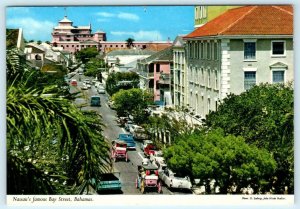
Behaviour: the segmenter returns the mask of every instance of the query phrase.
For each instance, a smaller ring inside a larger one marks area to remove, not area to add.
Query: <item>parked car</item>
[[[143,150],[144,152],[144,150],[147,145],[147,144],[151,144],[154,142],[151,140],[144,140],[141,144],[141,150]]]
[[[101,94],[105,94],[105,90],[104,87],[100,86],[97,88],[98,93]]]
[[[146,140],[148,137],[148,135],[143,127],[135,125],[133,125],[131,129],[130,130],[130,131],[135,139],[140,140]]]
[[[158,150],[159,151],[155,151],[151,154],[150,155],[150,160],[151,162],[160,161],[164,160],[162,151]]]
[[[101,103],[100,96],[91,96],[91,106],[101,106]]]
[[[165,169],[167,166],[165,159],[164,159],[162,151],[154,151],[154,153],[152,154],[150,154],[150,162],[152,162],[152,164],[156,165],[159,169],[160,170]]]
[[[127,149],[136,149],[136,144],[134,140],[132,135],[130,134],[119,134],[118,139],[127,143]]]
[[[76,79],[72,79],[70,83],[72,86],[77,86],[77,80]]]
[[[117,121],[120,125],[121,126],[125,126],[126,122],[128,121],[128,117],[119,117],[117,120]]]
[[[150,157],[150,155],[154,153],[154,152],[158,150],[156,146],[152,143],[149,143],[149,145],[148,143],[144,149],[144,154],[146,157]]]
[[[187,176],[183,177],[178,175],[170,170],[170,169],[166,167],[165,169],[160,171],[159,174],[159,178],[164,182],[167,187],[171,188],[186,189],[190,190],[192,187],[192,185],[189,177]]]
[[[91,179],[91,184],[97,192],[101,193],[101,192],[105,193],[109,193],[115,191],[121,191],[121,182],[117,176],[116,177],[115,173],[103,173],[105,174],[101,174],[99,179]],[[120,177],[120,172],[119,175]]]
[[[86,84],[84,82],[83,85],[81,87],[82,90],[88,90],[88,88]]]
[[[129,132],[130,129],[133,124],[134,123],[130,120],[127,120],[125,124],[125,128],[124,126],[125,130]]]

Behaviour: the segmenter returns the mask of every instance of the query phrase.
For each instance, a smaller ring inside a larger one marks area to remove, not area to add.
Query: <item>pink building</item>
[[[96,47],[98,51],[105,52],[105,53],[113,50],[120,49],[126,49],[127,45],[126,41],[106,41],[106,33],[102,31],[98,31],[94,33],[92,33],[91,23],[87,26],[73,26],[73,22],[65,16],[62,20],[58,22],[58,26],[53,28],[52,36],[52,40],[51,45],[58,47],[63,47],[64,50],[69,52],[74,53],[82,49],[92,47]],[[173,44],[169,41],[159,41],[155,42],[149,41],[137,41],[133,42],[133,47],[141,49],[146,49],[150,50],[159,51],[165,49]]]
[[[143,89],[149,89],[154,95],[154,101],[159,101],[163,102],[168,105],[171,101],[170,86],[171,82],[170,81],[170,72],[172,67],[173,59],[173,55],[172,46],[166,49],[156,53],[152,55],[147,58],[140,60],[138,60],[137,67],[137,71],[140,76],[140,87]]]
[[[63,47],[64,50],[73,53],[87,47],[97,47],[98,50],[100,50],[100,42],[102,41],[106,41],[106,33],[101,31],[97,31],[95,34],[91,33],[92,29],[91,28],[91,23],[87,26],[73,26],[73,22],[71,21],[65,16],[60,22],[59,20],[58,26],[57,26],[53,28],[52,37],[52,45],[55,46],[59,47]]]

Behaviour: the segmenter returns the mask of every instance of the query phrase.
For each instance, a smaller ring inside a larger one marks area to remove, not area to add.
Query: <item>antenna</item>
[[[67,9],[68,8],[64,7],[65,15],[66,18],[67,16]]]

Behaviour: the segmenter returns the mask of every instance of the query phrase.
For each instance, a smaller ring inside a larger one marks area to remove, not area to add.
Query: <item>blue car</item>
[[[130,149],[136,149],[136,144],[134,140],[132,135],[130,134],[119,134],[119,135],[118,139],[123,141],[127,143],[127,148]]]

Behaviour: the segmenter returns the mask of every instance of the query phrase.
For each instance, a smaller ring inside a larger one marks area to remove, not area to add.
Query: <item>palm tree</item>
[[[130,49],[133,45],[133,42],[136,41],[132,38],[128,38],[126,41],[128,49],[129,47]]]
[[[19,66],[19,72],[14,72],[14,76],[8,77],[7,96],[7,194],[69,194],[80,193],[84,185],[87,185],[92,178],[98,178],[101,173],[111,170],[111,163],[109,157],[109,148],[107,143],[101,133],[102,129],[101,119],[99,115],[89,112],[80,111],[71,101],[61,96],[62,92],[58,91],[56,85],[51,85],[39,86],[34,84],[32,77],[36,76],[36,71],[24,71],[25,66]],[[7,71],[10,76],[11,66],[12,59],[8,57]],[[40,81],[35,79],[37,83]]]

